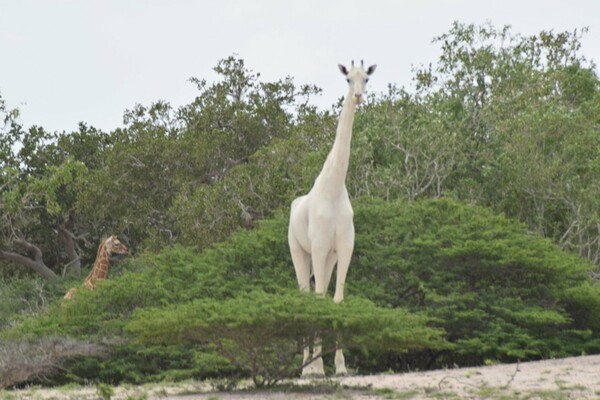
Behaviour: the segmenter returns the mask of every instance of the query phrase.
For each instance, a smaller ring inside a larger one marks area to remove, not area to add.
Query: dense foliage
[[[79,291],[74,302],[57,302],[43,315],[23,321],[14,328],[4,331],[7,346],[42,337],[64,335],[88,340],[113,337],[114,353],[108,361],[86,358],[70,366],[70,374],[81,378],[139,382],[162,377],[205,377],[227,373],[250,374],[259,382],[256,372],[250,366],[263,368],[260,374],[267,382],[275,381],[296,371],[302,365],[293,357],[300,354],[302,338],[318,332],[331,351],[336,340],[347,347],[368,351],[394,351],[398,353],[411,349],[423,347],[438,349],[447,347],[440,338],[440,330],[427,328],[427,317],[396,309],[377,307],[370,302],[357,297],[338,307],[333,302],[298,293],[285,238],[288,218],[281,216],[273,220],[266,220],[255,230],[237,232],[230,242],[218,245],[199,254],[190,248],[174,247],[158,254],[132,259],[125,263],[125,271],[106,281],[96,291]],[[219,342],[222,355],[215,354],[216,341],[228,340],[225,344]],[[250,356],[259,357],[264,363],[249,362]],[[238,357],[225,362],[222,356],[230,354]],[[239,360],[245,352],[249,354],[247,358]],[[151,346],[140,347],[140,341]],[[183,348],[188,354],[182,357]]]
[[[528,233],[524,225],[481,208],[443,199],[387,202],[371,197],[355,201],[357,244],[347,285],[347,300],[343,305],[298,294],[286,242],[287,214],[262,221],[256,229],[238,231],[231,240],[201,252],[178,246],[124,261],[120,271],[94,291],[80,291],[75,302],[55,302],[45,314],[24,320],[3,332],[7,343],[64,335],[82,340],[113,338],[111,358],[86,357],[70,365],[70,374],[85,379],[141,382],[149,379],[221,376],[253,376],[259,384],[269,384],[296,371],[301,362],[295,358],[308,331],[319,331],[331,352],[335,339],[354,351],[348,353],[353,365],[362,371],[412,368],[558,357],[600,351],[600,286],[588,276],[593,265],[563,251],[547,239]]]
[[[411,204],[370,200],[361,202],[356,214],[357,230],[360,234],[348,280],[350,293],[367,297],[377,304],[424,312],[447,332],[446,338],[456,346],[450,351],[431,353],[426,365],[480,364],[487,360],[508,361],[555,357],[581,353],[597,353],[600,349],[600,290],[600,286],[590,280],[589,273],[593,267],[575,256],[565,253],[547,239],[528,233],[524,225],[481,208],[463,205],[449,200],[421,201]]]
[[[79,265],[89,266],[100,238],[114,233],[126,236],[132,249],[156,251],[166,244],[179,243],[203,247],[228,238],[238,227],[251,227],[259,220],[288,205],[293,196],[308,190],[331,144],[339,105],[326,112],[310,106],[310,98],[320,90],[310,85],[296,85],[291,78],[265,83],[237,57],[220,60],[215,68],[221,79],[213,84],[193,77],[199,96],[191,103],[176,110],[163,101],[125,111],[123,127],[106,134],[82,123],[77,132],[49,133],[39,126],[25,130],[18,124],[18,112],[0,103],[5,122],[1,137],[1,178],[0,260],[3,272],[13,276],[17,264],[50,278],[70,270],[79,276]],[[351,169],[347,184],[352,196],[370,195],[390,200],[447,196],[489,207],[526,223],[533,231],[598,264],[600,250],[598,188],[600,91],[594,64],[580,54],[581,32],[544,32],[528,38],[513,34],[509,28],[455,24],[448,33],[434,39],[441,47],[439,62],[415,71],[415,89],[411,92],[391,86],[388,93],[374,96],[358,112],[354,128]]]
[[[350,364],[363,371],[529,359],[600,352],[600,289],[595,278],[600,264],[600,84],[594,64],[580,53],[581,32],[545,32],[529,37],[513,34],[509,28],[457,24],[434,41],[442,47],[438,62],[416,70],[413,91],[391,85],[388,93],[375,95],[356,113],[348,188],[355,205],[356,244],[347,284],[347,303],[339,307],[298,295],[286,242],[287,210],[292,199],[310,188],[332,143],[339,104],[324,112],[310,105],[310,97],[320,93],[317,87],[295,84],[291,78],[266,83],[235,56],[217,62],[218,82],[192,78],[199,91],[195,101],[176,110],[164,101],[126,111],[122,127],[108,134],[82,123],[76,132],[47,132],[41,127],[22,128],[17,113],[0,98],[0,271],[0,332],[6,343],[25,354],[38,354],[38,349],[61,340],[71,344],[68,356],[48,360],[62,366],[53,381],[84,379],[112,382],[218,376],[254,376],[258,385],[291,373],[299,343],[289,319],[336,337],[345,339]],[[100,238],[117,233],[134,254],[111,268],[111,278],[94,291],[80,290],[75,302],[64,304],[61,297],[69,287],[79,284],[92,263]],[[271,341],[251,344],[260,348],[260,368],[239,346],[255,329],[278,326]],[[294,309],[308,303],[324,315]],[[386,323],[387,329],[360,330],[366,326]],[[38,366],[25,363],[21,371],[34,370],[42,377]],[[226,336],[228,323],[243,335]],[[273,357],[287,360],[278,371]]]
[[[257,386],[271,385],[283,378],[297,375],[310,360],[303,365],[299,358],[306,339],[312,337],[317,333],[322,345],[322,356],[329,356],[340,344],[345,350],[352,349],[367,351],[402,353],[410,349],[429,348],[437,349],[446,347],[439,338],[440,332],[424,326],[425,318],[397,309],[375,307],[371,302],[354,297],[339,306],[330,301],[294,290],[288,293],[267,294],[261,291],[255,291],[226,300],[204,299],[173,307],[158,309],[149,309],[138,311],[128,327],[143,343],[192,343],[208,343],[237,368],[248,373]]]

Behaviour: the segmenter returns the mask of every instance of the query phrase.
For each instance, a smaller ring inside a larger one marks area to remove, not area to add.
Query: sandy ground
[[[172,400],[251,400],[266,399],[270,400],[293,399],[345,399],[360,400],[385,399],[600,399],[600,355],[515,364],[507,364],[474,368],[464,368],[400,374],[386,374],[366,376],[353,376],[312,381],[301,379],[292,381],[297,385],[306,385],[303,390],[279,391],[257,391],[215,392],[205,383],[187,383],[177,385],[117,388],[111,398],[129,400],[159,399]],[[97,399],[102,398],[95,387],[50,390],[32,389],[0,393],[1,399]]]

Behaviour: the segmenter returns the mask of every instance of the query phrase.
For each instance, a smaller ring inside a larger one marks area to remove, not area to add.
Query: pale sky
[[[478,24],[489,22],[496,27],[511,25],[513,34],[532,35],[542,30],[567,31],[589,27],[581,52],[588,58],[600,64],[600,0],[499,0],[397,0],[291,0],[145,1],[133,0],[0,0],[0,93],[9,106],[20,108],[23,126],[39,125],[50,131],[74,131],[80,121],[108,132],[122,125],[123,112],[137,104],[149,105],[158,100],[164,100],[176,107],[190,103],[197,93],[195,86],[187,80],[192,77],[214,81],[217,75],[212,71],[218,60],[234,54],[244,59],[248,68],[261,74],[261,79],[270,81],[292,76],[296,84],[311,83],[323,88],[323,94],[312,102],[320,107],[328,108],[346,92],[346,84],[335,65],[363,58],[368,65],[376,63],[378,67],[369,84],[369,91],[384,92],[389,84],[410,87],[413,67],[435,62],[440,53],[439,47],[431,42],[433,38],[448,31],[453,21]]]

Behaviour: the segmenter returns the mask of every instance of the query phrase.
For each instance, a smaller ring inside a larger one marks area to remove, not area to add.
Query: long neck
[[[352,98],[352,92],[350,91],[345,98],[338,122],[335,140],[331,150],[327,157],[322,170],[318,178],[325,187],[335,191],[344,186],[350,159],[352,132],[354,117],[356,106]]]
[[[110,256],[106,247],[106,241],[103,241],[99,247],[94,265],[87,278],[84,284],[89,287],[94,287],[96,281],[106,279],[108,275],[109,267],[109,256]]]

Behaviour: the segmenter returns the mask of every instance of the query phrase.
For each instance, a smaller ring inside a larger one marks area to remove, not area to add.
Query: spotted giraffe
[[[92,269],[84,282],[84,286],[90,289],[95,289],[97,282],[107,279],[109,270],[109,259],[112,254],[126,254],[128,251],[127,247],[118,240],[116,236],[113,235],[102,241],[98,249],[97,256]],[[70,300],[73,298],[77,289],[72,287],[63,298]]]

